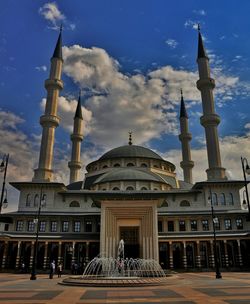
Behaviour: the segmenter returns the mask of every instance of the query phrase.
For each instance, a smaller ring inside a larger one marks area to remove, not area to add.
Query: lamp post
[[[0,172],[4,172],[4,176],[2,186],[0,202],[0,215],[2,210],[3,204],[7,205],[7,195],[6,195],[4,200],[4,196],[5,190],[6,177],[8,165],[9,158],[9,154],[5,154],[3,157],[0,167]]]
[[[247,184],[246,174],[250,175],[250,168],[248,164],[248,162],[246,158],[241,157],[241,161],[243,173],[244,179],[244,183],[246,194],[247,203],[248,209],[247,221],[250,221],[250,209],[249,196]]]
[[[221,279],[222,277],[222,276],[219,269],[219,264],[217,251],[217,247],[216,230],[215,223],[218,222],[218,218],[216,216],[215,218],[213,203],[213,201],[211,189],[210,187],[210,193],[211,211],[212,218],[213,230],[213,236],[214,240],[213,243],[214,251],[215,267],[216,275],[216,279]]]
[[[37,226],[36,227],[36,235],[34,247],[33,259],[32,268],[30,279],[31,280],[36,280],[36,274],[37,258],[38,244],[40,220],[41,206],[42,208],[43,203],[45,203],[43,200],[43,186],[41,186],[40,194],[39,205],[38,210],[37,217],[38,218],[34,219],[34,223],[35,222]]]

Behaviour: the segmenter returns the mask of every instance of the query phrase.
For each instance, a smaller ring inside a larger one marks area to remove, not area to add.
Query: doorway
[[[140,256],[139,234],[139,227],[120,227],[120,239],[123,239],[124,241],[124,257],[127,258],[139,258]]]

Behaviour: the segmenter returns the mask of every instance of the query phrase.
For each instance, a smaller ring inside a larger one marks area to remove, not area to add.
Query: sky
[[[207,158],[204,134],[204,130],[200,123],[202,112],[200,93],[196,87],[198,78],[196,58],[197,54],[197,24],[200,24],[206,50],[210,59],[211,72],[216,84],[214,92],[216,111],[221,117],[221,122],[218,128],[219,133],[222,164],[227,170],[228,179],[242,179],[240,156],[250,158],[249,136],[250,132],[249,102],[250,98],[250,20],[248,14],[250,7],[250,2],[246,0],[240,2],[227,0],[215,1],[200,1],[132,0],[122,1],[112,0],[36,1],[0,0],[0,136],[1,140],[0,156],[10,153],[7,181],[31,181],[38,161],[41,136],[41,127],[38,119],[43,113],[46,97],[44,82],[48,77],[50,66],[50,59],[53,53],[61,24],[63,24],[63,55],[64,61],[62,77],[64,84],[58,103],[58,114],[61,119],[60,125],[56,130],[53,167],[56,181],[68,184],[69,172],[67,165],[70,157],[71,146],[70,137],[79,89],[82,93],[82,106],[84,121],[84,139],[82,145],[82,159],[84,166],[101,156],[104,152],[115,147],[127,144],[129,131],[133,131],[133,143],[150,148],[175,165],[178,178],[183,179],[182,171],[179,164],[181,160],[181,146],[178,138],[179,124],[180,88],[183,92],[189,118],[189,127],[193,137],[191,142],[194,181],[206,180]],[[9,207],[4,211],[16,208],[19,193],[7,184]],[[81,174],[84,177],[84,167]]]

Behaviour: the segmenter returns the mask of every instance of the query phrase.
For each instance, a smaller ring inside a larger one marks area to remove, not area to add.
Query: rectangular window
[[[162,221],[158,221],[158,232],[163,232],[163,225]]]
[[[174,230],[174,221],[168,221],[168,230],[169,232],[173,232]]]
[[[74,232],[80,232],[81,230],[81,225],[80,221],[76,221],[75,223],[74,221]]]
[[[209,225],[208,220],[202,220],[202,227],[203,231],[208,231],[209,229]]]
[[[229,219],[225,219],[224,222],[225,226],[225,230],[232,230],[231,220]]]
[[[100,232],[100,222],[98,222],[97,225],[97,232]]]
[[[68,232],[69,230],[69,222],[67,221],[63,221],[62,224],[62,232]]]
[[[57,232],[57,222],[56,221],[52,221],[51,224],[51,232]]]
[[[179,231],[186,231],[185,222],[184,220],[180,220],[179,223]]]
[[[24,223],[23,221],[17,221],[16,227],[16,231],[23,231]]]
[[[190,222],[191,226],[191,231],[197,231],[197,221],[195,220],[191,220],[191,224]]]
[[[9,224],[5,224],[4,229],[4,231],[9,231]]]
[[[29,232],[33,232],[35,229],[35,223],[33,219],[32,221],[28,221],[28,230]]]
[[[45,221],[41,221],[40,224],[39,231],[41,232],[45,232],[46,228],[46,222]]]
[[[242,218],[237,218],[236,221],[236,226],[238,230],[244,229],[243,228],[243,223]]]
[[[213,218],[213,219],[215,230],[220,230],[220,222],[218,218],[217,217]]]
[[[85,222],[85,232],[92,232],[92,221],[88,220]]]

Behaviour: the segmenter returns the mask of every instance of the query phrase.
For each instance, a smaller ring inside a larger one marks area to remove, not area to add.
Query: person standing
[[[62,263],[59,263],[58,267],[57,271],[58,269],[58,278],[60,278],[62,274]]]
[[[49,278],[52,279],[53,279],[53,276],[55,272],[55,261],[53,260],[50,265],[50,271]]]

